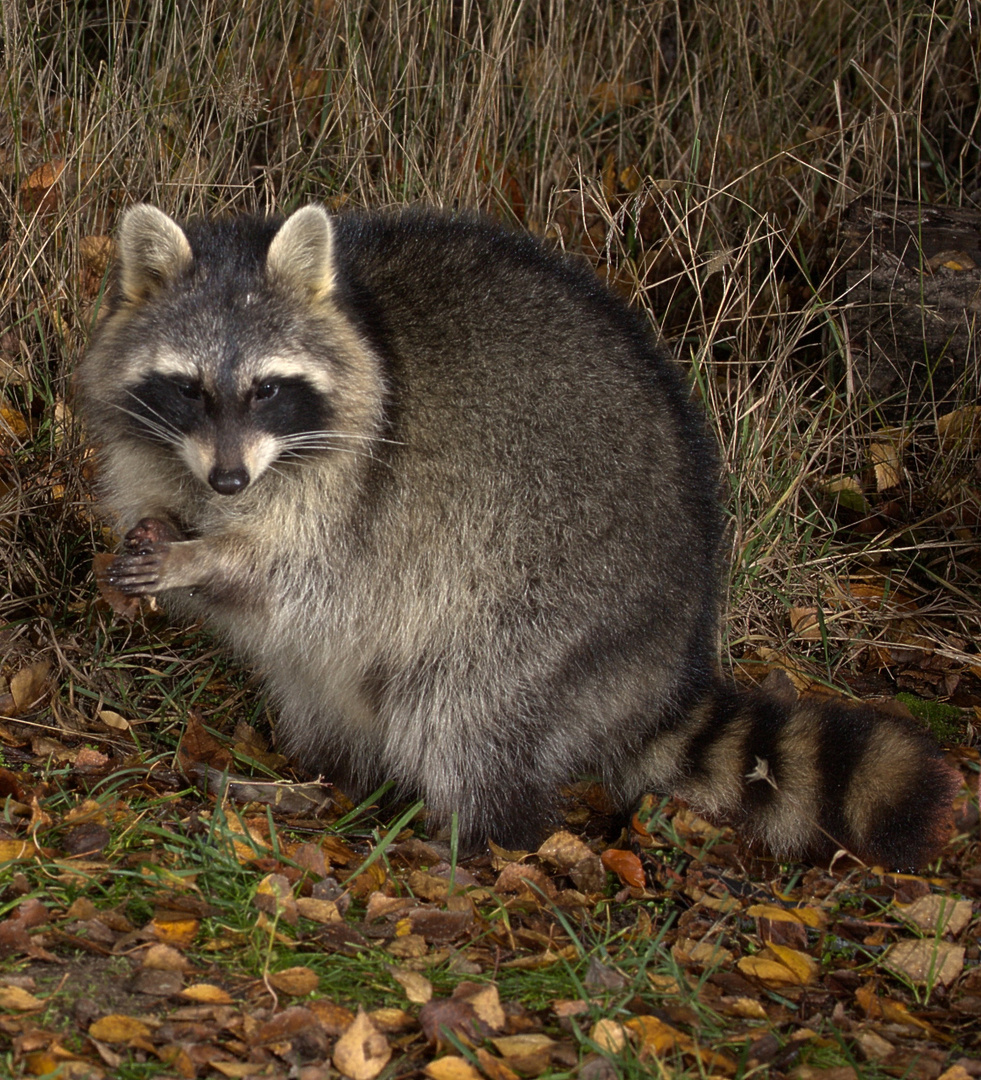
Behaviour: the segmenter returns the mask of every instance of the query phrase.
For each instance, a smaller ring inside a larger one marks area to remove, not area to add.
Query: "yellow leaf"
[[[45,1002],[22,988],[14,986],[0,987],[0,1008],[12,1011],[29,1011],[43,1007]]]
[[[233,1000],[226,991],[212,984],[201,983],[203,984],[194,984],[186,988],[181,992],[181,996],[196,1002],[204,1004],[232,1004]]]
[[[627,1020],[624,1026],[638,1035],[641,1048],[659,1055],[675,1048],[692,1050],[694,1044],[688,1035],[653,1016],[638,1016]]]
[[[778,960],[794,973],[800,986],[807,985],[815,979],[819,972],[818,962],[808,954],[784,945],[769,943],[768,947]]]
[[[739,971],[745,975],[755,978],[769,988],[777,988],[800,984],[794,972],[786,966],[776,960],[759,955],[741,957],[737,964]]]
[[[879,492],[900,486],[902,479],[902,475],[899,450],[894,443],[878,442],[870,445],[870,457],[874,467],[876,479],[876,487]]]
[[[25,439],[29,434],[29,427],[22,413],[6,406],[0,406],[0,436],[5,428],[16,439]]]
[[[429,1063],[423,1070],[425,1074],[435,1080],[483,1080],[480,1073],[470,1064],[462,1058],[454,1056],[447,1056]]]
[[[88,1036],[103,1042],[114,1043],[128,1043],[134,1039],[147,1039],[151,1034],[151,1029],[141,1020],[135,1017],[119,1014],[109,1014],[93,1022],[88,1029]]]
[[[33,843],[27,841],[6,839],[0,839],[0,863],[15,861],[21,861],[28,860],[34,857],[38,850]]]
[[[149,926],[158,941],[179,948],[186,948],[192,944],[199,928],[199,921],[192,918],[170,919],[163,919],[153,918]]]

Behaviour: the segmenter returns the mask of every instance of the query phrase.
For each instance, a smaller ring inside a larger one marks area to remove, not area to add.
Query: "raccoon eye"
[[[177,386],[178,393],[183,397],[190,400],[199,400],[202,396],[202,391],[200,386],[194,383],[178,383]]]
[[[269,381],[259,385],[254,392],[254,398],[257,400],[267,400],[276,396],[279,391],[279,383]]]

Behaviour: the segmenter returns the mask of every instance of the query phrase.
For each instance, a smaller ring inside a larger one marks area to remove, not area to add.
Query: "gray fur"
[[[820,852],[830,834],[875,858],[920,859],[950,784],[931,764],[900,793],[852,813],[847,777],[864,774],[868,732],[840,742],[849,722],[804,711],[771,724],[774,702],[748,701],[722,685],[716,668],[721,526],[714,450],[676,372],[639,319],[583,271],[550,255],[533,240],[479,221],[431,213],[341,216],[307,206],[284,223],[244,219],[180,228],[157,211],[137,206],[123,219],[118,293],[79,373],[79,389],[91,436],[100,446],[101,491],[127,543],[106,580],[132,594],[160,592],[172,610],[204,619],[263,674],[280,714],[279,741],[299,762],[363,794],[388,777],[423,797],[436,826],[458,813],[465,846],[533,844],[552,815],[556,786],[578,772],[596,772],[624,808],[648,788],[683,791],[693,802],[737,820],[782,852]],[[275,429],[290,379],[303,379],[296,406],[324,408],[330,423],[303,441]],[[936,750],[902,726],[891,755],[937,760]],[[909,837],[893,852],[875,830],[897,813],[907,815]],[[181,431],[159,422],[179,381],[191,380],[172,401]],[[753,768],[763,758],[777,795]],[[780,792],[783,772],[805,790]],[[797,746],[807,748],[808,763],[792,762]]]

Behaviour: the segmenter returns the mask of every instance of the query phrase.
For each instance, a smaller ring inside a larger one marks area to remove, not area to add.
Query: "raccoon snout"
[[[237,494],[246,488],[250,481],[249,473],[243,466],[232,469],[224,469],[216,467],[211,470],[208,476],[209,485],[218,493],[224,495],[233,495]]]

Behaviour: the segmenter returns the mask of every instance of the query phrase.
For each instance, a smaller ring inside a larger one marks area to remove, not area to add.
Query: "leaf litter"
[[[25,1075],[111,1076],[122,1061],[153,1063],[162,1076],[344,1076],[356,1080],[421,1071],[434,1080],[578,1075],[588,1079],[658,1063],[676,1075],[736,1076],[754,1068],[804,1078],[875,1074],[949,1080],[979,1075],[981,876],[977,844],[962,827],[975,811],[966,793],[960,800],[960,829],[930,876],[891,874],[864,867],[804,870],[763,861],[733,835],[674,803],[648,798],[618,840],[596,785],[577,784],[566,791],[568,821],[534,852],[503,851],[455,863],[443,844],[426,839],[418,815],[392,832],[385,814],[342,834],[330,827],[352,811],[338,792],[318,819],[262,800],[233,803],[229,787],[198,792],[157,764],[122,763],[109,744],[94,758],[76,753],[55,784],[37,780],[37,772],[0,770],[9,808],[3,835],[5,917],[0,922],[0,1033],[12,1063]],[[98,845],[73,853],[70,840],[83,824],[106,830]],[[229,749],[202,730],[187,743],[217,762]]]

